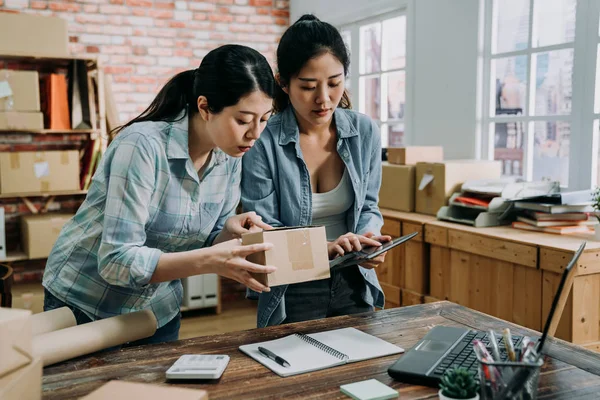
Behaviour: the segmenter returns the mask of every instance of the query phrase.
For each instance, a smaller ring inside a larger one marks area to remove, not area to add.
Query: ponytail
[[[110,134],[116,134],[125,128],[137,122],[152,121],[173,121],[186,106],[190,103],[189,112],[197,111],[195,99],[192,98],[191,94],[193,90],[196,70],[187,70],[176,75],[165,84],[151,103],[142,113],[124,125],[114,129]]]

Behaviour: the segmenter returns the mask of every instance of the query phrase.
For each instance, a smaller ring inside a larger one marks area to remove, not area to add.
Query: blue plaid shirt
[[[80,309],[93,319],[104,318],[150,308],[157,318],[159,329],[178,314],[182,298],[182,285],[180,280],[149,284],[162,253],[179,252],[211,245],[214,239],[222,229],[227,218],[234,214],[240,198],[241,159],[229,157],[219,149],[215,149],[206,170],[200,179],[190,158],[188,148],[188,116],[176,122],[145,122],[133,124],[122,131],[110,145],[103,157],[93,178],[87,197],[75,215],[64,227],[48,259],[43,280],[44,287],[60,300]]]

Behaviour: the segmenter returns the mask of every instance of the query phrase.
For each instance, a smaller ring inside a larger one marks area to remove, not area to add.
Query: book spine
[[[300,333],[296,333],[296,336],[306,342],[335,357],[341,360],[348,360],[349,357],[345,354],[338,351],[311,337],[307,335]]]

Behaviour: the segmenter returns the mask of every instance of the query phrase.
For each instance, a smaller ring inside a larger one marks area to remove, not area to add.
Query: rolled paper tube
[[[67,307],[62,307],[57,309],[46,311],[41,313],[33,314],[31,318],[32,326],[32,334],[34,336],[58,330],[75,326],[77,323],[73,312]]]
[[[38,335],[33,339],[33,354],[43,359],[44,366],[46,366],[118,345],[152,336],[157,330],[157,321],[151,310],[143,310],[121,315]]]

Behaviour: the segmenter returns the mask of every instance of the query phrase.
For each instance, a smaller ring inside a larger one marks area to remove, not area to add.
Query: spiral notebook
[[[404,349],[354,328],[345,328],[305,335],[298,333],[274,340],[240,346],[239,349],[277,374],[283,377],[305,373],[345,364],[404,352]],[[259,346],[264,347],[287,361],[291,366],[285,367],[268,358],[258,351]]]

